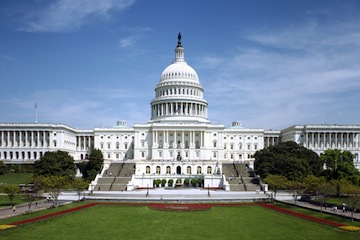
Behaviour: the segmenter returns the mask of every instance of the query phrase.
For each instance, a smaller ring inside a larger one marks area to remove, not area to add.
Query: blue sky
[[[127,120],[129,127],[136,123],[146,123],[150,117],[150,102],[154,97],[154,89],[163,70],[173,61],[178,32],[182,32],[182,42],[185,49],[185,59],[197,72],[205,91],[205,97],[209,104],[209,120],[214,123],[222,123],[229,127],[232,121],[242,121],[244,126],[249,128],[282,129],[292,125],[321,123],[338,124],[360,124],[360,1],[352,0],[310,0],[261,0],[230,0],[226,1],[190,0],[177,1],[167,0],[21,0],[1,0],[0,5],[0,73],[1,92],[0,105],[0,122],[35,122],[35,102],[38,110],[38,123],[62,123],[79,129],[90,129],[101,126],[111,127],[115,125],[117,120]]]

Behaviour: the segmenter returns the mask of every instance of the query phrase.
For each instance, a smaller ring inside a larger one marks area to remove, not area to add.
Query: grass
[[[12,184],[10,185],[26,184],[29,180],[29,178],[33,175],[30,173],[11,173],[13,174],[8,174],[0,175],[0,184]]]
[[[0,239],[48,239],[50,235],[52,240],[63,239],[178,239],[284,239],[304,239],[308,240],[315,239],[319,240],[324,239],[330,240],[335,239],[359,239],[360,234],[347,232],[339,229],[293,217],[257,206],[229,207],[213,207],[210,211],[188,212],[168,212],[151,210],[147,207],[137,207],[113,205],[99,205],[94,207],[49,219],[1,231]],[[8,219],[2,223],[9,223],[14,219]]]
[[[8,174],[0,175],[0,192],[3,192],[3,186],[8,185],[12,185],[17,186],[20,184],[26,184],[29,180],[32,175],[31,173],[10,173],[12,174]],[[5,194],[1,194],[0,197],[0,207],[3,206],[8,206],[10,205],[10,201],[7,195]],[[16,196],[13,203],[17,205],[17,204],[21,204],[26,202],[26,200],[24,196],[18,195],[20,196]]]

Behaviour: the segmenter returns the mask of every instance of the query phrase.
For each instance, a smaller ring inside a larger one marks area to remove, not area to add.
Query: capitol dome
[[[203,122],[208,122],[207,117],[207,109],[208,103],[203,97],[204,90],[200,83],[199,78],[195,70],[187,64],[184,58],[184,49],[181,43],[181,36],[179,32],[178,40],[178,44],[175,50],[175,60],[161,73],[160,80],[155,89],[155,97],[151,102],[151,121],[171,121],[184,122],[188,121]]]
[[[162,73],[159,81],[163,81],[177,79],[182,80],[180,79],[189,80],[193,80],[199,82],[199,79],[197,74],[195,70],[184,61],[175,61],[165,69]]]

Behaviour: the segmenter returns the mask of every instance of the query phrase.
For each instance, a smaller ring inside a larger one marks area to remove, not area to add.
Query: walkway
[[[329,214],[337,215],[341,217],[350,218],[351,220],[351,212],[349,211],[343,212],[343,210],[338,208],[336,212],[332,211],[332,208],[327,207],[326,210],[323,206],[322,210],[324,213]],[[297,201],[297,205],[300,207],[311,209],[319,212],[321,211],[321,207],[310,203],[301,201]],[[277,199],[277,201],[292,205],[295,205],[295,201],[293,199],[291,200],[285,200]],[[360,221],[360,214],[358,211],[357,213],[353,213],[353,216],[354,220],[359,221]]]
[[[29,211],[29,207],[27,203],[23,203],[25,204],[16,205],[16,208],[14,212],[13,209],[11,206],[2,208],[0,210],[0,219],[11,217],[28,213]],[[53,206],[53,202],[52,201],[48,201],[44,200],[42,201],[38,201],[36,205],[35,201],[31,206],[30,211],[37,211],[49,208]],[[64,204],[66,202],[62,201],[58,201],[58,205]]]

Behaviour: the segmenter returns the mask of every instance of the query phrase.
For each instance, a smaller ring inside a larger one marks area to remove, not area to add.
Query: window
[[[171,168],[172,167],[168,166],[166,168],[166,174],[171,174]]]
[[[216,158],[217,157],[217,153],[215,152],[213,152],[213,157]]]
[[[213,143],[213,147],[216,148],[217,146],[217,142],[215,140]]]
[[[144,158],[145,156],[145,152],[141,152],[141,157]]]
[[[146,166],[146,174],[150,174],[150,166]]]
[[[230,159],[233,159],[234,157],[234,155],[232,154],[230,154]]]
[[[159,151],[159,157],[162,157],[162,153],[163,152]]]
[[[110,153],[108,153],[107,156],[109,159],[111,157]]]
[[[202,173],[201,168],[199,165],[197,168],[197,174],[201,174]]]
[[[157,166],[156,169],[156,174],[160,174],[161,173],[160,166]]]
[[[248,144],[247,147],[248,150],[250,150],[250,144]]]
[[[119,142],[116,142],[116,149],[119,149],[119,145],[120,146]]]
[[[257,144],[255,144],[254,147],[255,150],[257,150]]]
[[[211,166],[208,166],[207,169],[207,174],[212,174],[212,170]]]
[[[100,149],[103,149],[103,143],[100,143]]]
[[[108,149],[112,148],[111,147],[111,144],[109,142],[108,144]]]
[[[127,149],[128,147],[128,143],[124,143],[124,148]]]
[[[119,154],[117,152],[116,154],[116,158],[118,159],[119,158]]]
[[[187,168],[187,174],[191,174],[191,167],[189,165]]]
[[[232,151],[233,148],[233,144],[230,144],[230,148]]]

